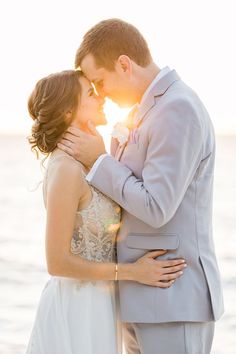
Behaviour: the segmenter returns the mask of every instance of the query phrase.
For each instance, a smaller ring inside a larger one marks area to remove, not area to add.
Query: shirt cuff
[[[92,182],[91,181],[98,167],[102,161],[105,157],[109,156],[109,154],[107,153],[105,154],[100,155],[93,165],[91,169],[88,174],[87,173],[86,179],[88,182]]]

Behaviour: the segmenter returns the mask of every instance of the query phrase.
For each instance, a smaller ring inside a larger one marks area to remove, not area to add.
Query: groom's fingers
[[[71,148],[71,147],[63,145],[64,144],[58,143],[57,146],[59,149],[74,157],[74,153],[72,149]]]
[[[84,132],[78,128],[73,126],[72,126],[68,127],[68,128],[66,132],[67,133],[65,134],[70,133],[70,135],[72,135],[76,137],[79,137],[80,138],[89,136],[90,135]]]
[[[69,141],[74,143],[78,142],[79,136],[76,136],[68,132],[66,133],[65,133],[62,140],[66,140],[65,139]]]
[[[82,132],[79,128],[71,126],[69,128],[68,126],[67,132],[71,133],[71,134],[76,136],[80,136],[81,132]]]

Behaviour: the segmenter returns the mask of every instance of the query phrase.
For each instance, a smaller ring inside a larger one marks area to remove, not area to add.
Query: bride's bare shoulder
[[[47,165],[47,174],[55,177],[55,175],[62,178],[66,178],[69,180],[73,179],[73,177],[78,178],[82,180],[86,179],[85,178],[84,166],[79,162],[73,158],[73,157],[58,149],[57,149],[53,151],[53,152],[50,156]]]

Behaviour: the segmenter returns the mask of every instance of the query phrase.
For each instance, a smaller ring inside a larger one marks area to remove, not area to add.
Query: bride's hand
[[[168,252],[163,250],[159,250],[157,251],[153,251],[149,252],[140,258],[133,264],[134,274],[134,280],[140,283],[148,285],[153,286],[164,288],[168,288],[173,284],[175,280],[183,274],[183,271],[186,266],[186,262],[182,259],[166,260],[156,260],[157,257],[163,255]]]

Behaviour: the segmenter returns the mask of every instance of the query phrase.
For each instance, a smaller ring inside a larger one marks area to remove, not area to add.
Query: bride
[[[154,259],[166,251],[157,251],[149,252],[135,262],[128,264],[116,264],[115,245],[116,234],[120,224],[121,211],[119,206],[88,183],[85,178],[87,171],[78,161],[56,148],[58,142],[69,126],[75,126],[88,132],[88,123],[90,119],[95,126],[106,124],[103,108],[104,100],[97,95],[88,80],[78,71],[71,70],[53,74],[40,80],[31,94],[28,103],[28,109],[34,123],[29,141],[33,150],[49,156],[43,187],[44,200],[47,211],[46,232],[46,255],[48,272],[51,276],[42,293],[26,354],[118,354],[121,346],[117,318],[114,287],[114,280],[131,281],[139,282],[151,286],[170,287],[183,269],[183,260],[159,261]]]

